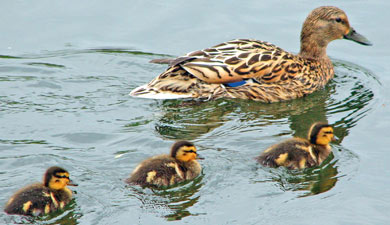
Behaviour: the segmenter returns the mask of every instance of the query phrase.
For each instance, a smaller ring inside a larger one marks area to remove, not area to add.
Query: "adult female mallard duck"
[[[140,185],[144,187],[147,186],[170,186],[186,180],[191,180],[198,176],[201,172],[201,167],[196,158],[198,160],[196,147],[190,142],[186,141],[178,141],[172,146],[170,155],[165,154],[152,157],[145,160],[137,166],[126,181],[127,183],[132,184]]]
[[[65,186],[78,186],[71,182],[68,172],[62,168],[54,166],[47,169],[43,179],[43,183],[38,183],[30,185],[18,191],[10,198],[5,207],[5,212],[9,214],[15,214],[35,216],[46,214],[64,208],[69,203],[72,198],[72,191]]]
[[[308,139],[298,138],[292,138],[272,146],[265,150],[257,159],[258,162],[265,166],[274,167],[284,166],[290,169],[301,169],[320,165],[329,155],[331,152],[331,148],[329,144],[331,141],[335,140],[332,127],[326,123],[318,122],[312,125],[308,134]]]
[[[267,42],[248,39],[239,39],[230,41],[202,50],[192,52],[176,59],[151,60],[157,63],[170,63],[168,69],[148,84],[139,87],[133,90],[129,95],[137,97],[160,99],[193,98],[207,99],[232,98],[249,99],[264,102],[275,102],[293,99],[305,96],[324,86],[334,75],[333,65],[326,53],[326,48],[329,42],[338,39],[348,39],[364,45],[372,45],[365,37],[357,33],[349,24],[347,16],[341,9],[330,6],[325,6],[314,9],[308,16],[303,24],[301,35],[301,46],[299,54],[295,55]]]

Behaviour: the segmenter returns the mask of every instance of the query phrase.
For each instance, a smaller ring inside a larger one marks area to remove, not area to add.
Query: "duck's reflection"
[[[269,170],[268,176],[265,180],[266,182],[270,181],[275,183],[279,186],[281,190],[286,191],[300,191],[301,193],[298,197],[304,197],[319,194],[327,191],[334,187],[338,180],[337,174],[339,173],[336,164],[337,160],[333,160],[334,158],[332,153],[325,162],[319,167],[314,168],[310,168],[303,170],[288,170],[284,168],[279,168],[275,170]]]
[[[199,201],[200,196],[197,194],[200,189],[203,185],[202,180],[204,176],[200,176],[195,179],[190,181],[181,183],[172,187],[166,188],[142,188],[138,186],[132,186],[128,187],[133,191],[131,195],[139,199],[143,204],[143,208],[148,211],[156,210],[156,208],[159,208],[159,215],[162,211],[162,216],[169,220],[180,220],[185,217],[193,215],[188,209]]]

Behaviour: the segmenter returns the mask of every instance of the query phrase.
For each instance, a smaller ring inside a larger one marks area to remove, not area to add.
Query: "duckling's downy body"
[[[258,162],[265,166],[274,167],[284,166],[290,169],[301,169],[320,165],[329,155],[331,152],[331,146],[328,144],[334,139],[333,128],[329,125],[325,123],[314,123],[309,131],[308,139],[298,138],[292,138],[272,146],[265,150],[257,159]]]
[[[60,167],[50,167],[45,174],[43,183],[38,183],[30,185],[18,191],[10,198],[5,207],[5,212],[9,214],[15,214],[35,216],[42,215],[64,208],[72,199],[72,191],[66,187],[67,185],[76,186],[75,184],[71,183],[68,172]]]
[[[326,53],[326,48],[329,42],[336,39],[349,39],[365,45],[372,45],[369,41],[350,27],[346,14],[338,8],[326,6],[315,9],[310,13],[303,25],[301,35],[301,49],[298,55],[291,54],[274,45],[267,42],[248,39],[239,39],[226,42],[203,50],[191,52],[184,56],[174,59],[152,60],[157,63],[169,63],[170,65],[168,69],[148,84],[138,87],[129,94],[136,97],[162,99],[189,98],[211,99],[224,98],[235,98],[248,99],[265,102],[276,102],[298,98],[309,94],[324,86],[334,75],[333,65]]]
[[[147,159],[140,163],[134,170],[126,181],[127,183],[140,185],[144,187],[147,186],[170,186],[186,180],[191,180],[197,177],[201,172],[201,165],[196,161],[197,155],[196,148],[192,143],[185,141],[179,141],[174,144],[171,149],[171,154],[158,155]]]

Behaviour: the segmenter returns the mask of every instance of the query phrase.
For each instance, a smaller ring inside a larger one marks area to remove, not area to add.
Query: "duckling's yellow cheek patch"
[[[151,183],[156,175],[157,174],[156,171],[151,171],[147,173],[146,182]]]
[[[185,162],[191,161],[196,159],[197,155],[196,151],[197,151],[195,146],[182,146],[178,151],[176,157],[177,160]]]
[[[23,211],[26,212],[29,210],[32,204],[32,203],[33,202],[29,201],[23,204]]]
[[[288,157],[288,153],[283,153],[285,154],[280,154],[278,158],[276,160],[275,158],[275,163],[279,165],[283,165]]]
[[[187,153],[180,155],[178,158],[178,160],[185,162],[186,162],[196,159],[196,154],[194,153]]]
[[[320,130],[317,137],[316,143],[320,145],[328,145],[332,140],[334,135],[333,132],[333,128],[331,127],[325,127]]]

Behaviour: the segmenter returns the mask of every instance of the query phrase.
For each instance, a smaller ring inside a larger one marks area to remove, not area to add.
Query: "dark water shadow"
[[[131,192],[129,195],[130,197],[134,197],[138,199],[142,202],[142,208],[149,213],[154,213],[165,218],[165,219],[169,221],[180,220],[185,217],[190,216],[195,216],[198,214],[194,214],[189,211],[189,208],[194,205],[199,201],[200,196],[197,194],[201,188],[204,184],[202,180],[204,176],[202,175],[193,180],[186,182],[184,182],[168,188],[142,188],[138,186],[128,186]]]

